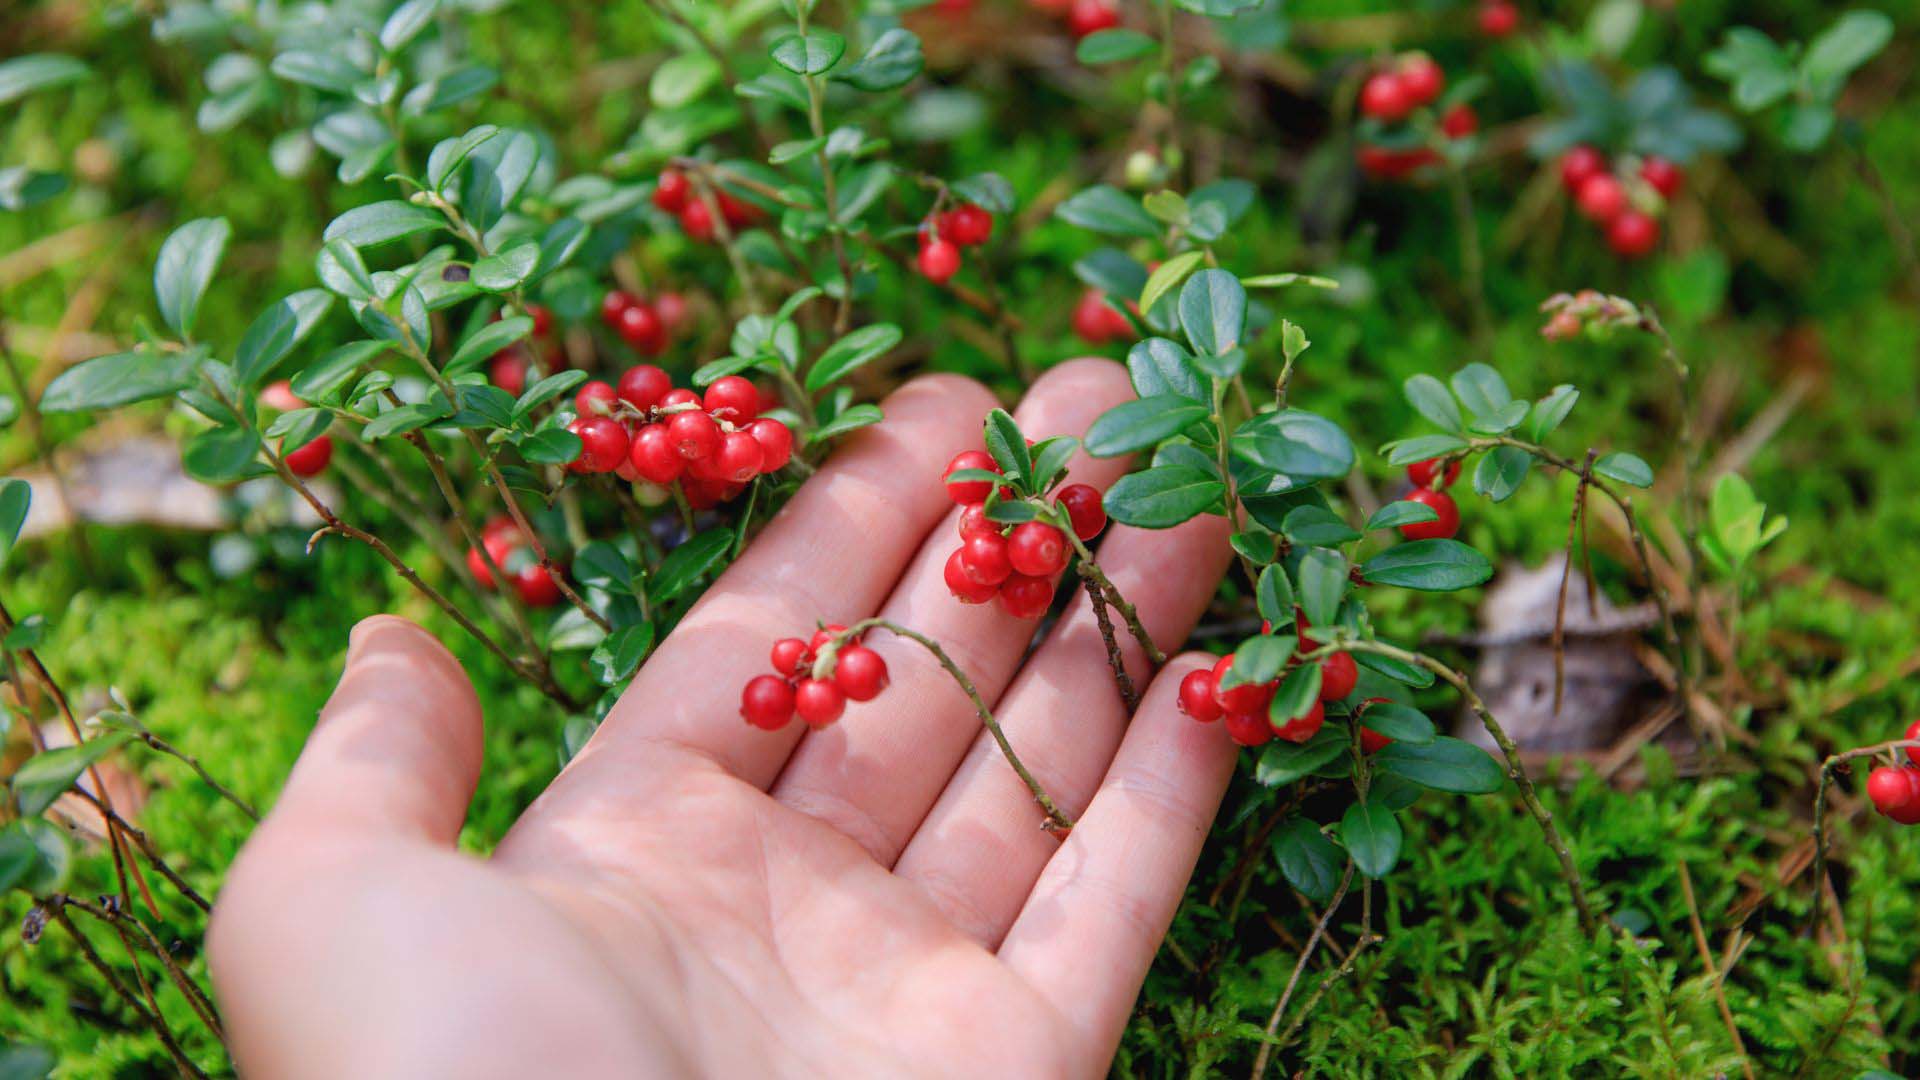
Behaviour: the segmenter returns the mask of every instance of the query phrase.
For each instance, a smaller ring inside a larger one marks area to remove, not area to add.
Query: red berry
[[[862,702],[872,700],[888,685],[889,675],[884,659],[873,649],[858,645],[840,650],[835,663],[834,682],[841,692],[851,701]]]
[[[1592,146],[1578,145],[1562,154],[1559,165],[1562,184],[1570,192],[1578,192],[1587,180],[1604,172],[1606,168],[1605,158]]]
[[[712,239],[714,232],[714,223],[711,211],[704,199],[692,198],[678,213],[681,229],[691,238],[703,241]]]
[[[652,307],[642,302],[636,302],[622,310],[616,330],[620,337],[632,347],[648,355],[656,355],[664,349],[666,341],[664,328]]]
[[[1226,689],[1223,685],[1231,668],[1233,659],[1230,655],[1219,658],[1211,672],[1215,686],[1215,700],[1224,711],[1230,713],[1264,713],[1277,688],[1277,682],[1256,683],[1243,683]]]
[[[603,298],[600,310],[600,315],[603,322],[609,329],[618,330],[621,316],[626,309],[640,302],[638,298],[622,290],[616,289],[607,292]]]
[[[1897,766],[1881,766],[1873,769],[1869,775],[1866,787],[1867,794],[1878,812],[1885,815],[1905,807],[1914,801],[1914,789],[1907,775],[1907,769]]]
[[[581,454],[567,467],[575,473],[604,473],[612,471],[628,458],[630,448],[628,432],[618,420],[602,416],[576,418],[567,428],[582,440]]]
[[[1365,115],[1385,121],[1397,121],[1407,116],[1418,103],[1410,92],[1403,78],[1394,72],[1379,72],[1369,77],[1363,85],[1360,97],[1360,108]]]
[[[1210,670],[1200,669],[1189,672],[1179,684],[1178,705],[1180,711],[1200,722],[1210,722],[1219,718],[1224,713],[1215,697],[1214,680]]]
[[[1905,825],[1920,824],[1920,769],[1910,765],[1900,769],[1908,783],[1911,794],[1908,802],[1887,812],[1887,816],[1898,823]]]
[[[740,714],[752,726],[771,731],[784,727],[793,718],[796,702],[795,690],[782,677],[762,674],[748,681],[743,689]]]
[[[659,406],[663,409],[678,406],[693,405],[698,406],[702,405],[702,400],[699,394],[688,388],[673,388],[666,391],[659,400]]]
[[[1319,647],[1319,643],[1310,637],[1308,633],[1312,628],[1303,610],[1296,612],[1295,623],[1297,642],[1297,648],[1302,651],[1311,651]],[[1268,631],[1263,625],[1263,633]]]
[[[664,396],[672,389],[670,376],[662,369],[652,364],[643,364],[630,368],[624,372],[618,381],[616,391],[619,398],[643,413],[647,412],[661,404]]]
[[[521,539],[519,525],[508,515],[497,515],[489,520],[483,527],[482,534],[483,541],[506,540],[510,545],[518,543]]]
[[[736,229],[750,225],[759,220],[761,212],[758,207],[737,197],[728,191],[720,190],[716,192],[716,200],[720,207],[722,215],[728,224]]]
[[[958,530],[963,540],[975,535],[990,535],[996,537],[1002,536],[1002,526],[986,517],[984,505],[980,503],[974,503],[963,507],[958,522]]]
[[[553,317],[551,310],[543,305],[528,303],[525,307],[525,313],[532,319],[532,332],[534,336],[543,338],[549,335],[552,329]]]
[[[921,274],[934,284],[943,284],[953,277],[960,267],[960,253],[958,247],[944,239],[934,239],[921,248],[917,258],[917,265]]]
[[[1075,333],[1088,343],[1097,346],[1131,334],[1132,328],[1123,315],[1112,307],[1100,291],[1089,289],[1083,293],[1072,312],[1072,325]]]
[[[759,444],[762,454],[761,473],[772,473],[786,466],[792,458],[793,435],[790,429],[781,421],[763,418],[750,422],[744,430]]]
[[[1411,540],[1452,538],[1457,532],[1460,522],[1458,507],[1453,499],[1444,492],[1426,488],[1419,488],[1407,495],[1407,501],[1421,503],[1433,508],[1438,516],[1435,520],[1418,522],[1400,526],[1399,531],[1405,539]]]
[[[840,717],[844,710],[846,697],[842,690],[831,681],[812,678],[802,678],[794,691],[794,708],[800,718],[816,729],[832,723]]]
[[[1903,738],[1910,741],[1920,741],[1920,719],[1915,719],[1905,730]],[[1920,763],[1920,747],[1908,747],[1905,752],[1910,762]]]
[[[1321,701],[1315,700],[1304,715],[1290,719],[1273,729],[1276,736],[1286,741],[1298,744],[1306,742],[1318,733],[1324,722],[1324,708]]]
[[[1623,185],[1613,175],[1602,173],[1589,178],[1582,183],[1576,194],[1576,202],[1581,212],[1591,220],[1603,224],[1611,221],[1628,208],[1628,201]]]
[[[982,585],[972,580],[965,569],[962,549],[956,549],[950,556],[944,567],[943,575],[945,583],[951,593],[963,603],[981,604],[993,599],[999,593],[996,586]]]
[[[994,459],[986,451],[971,450],[961,452],[952,459],[943,474],[943,480],[950,498],[957,504],[964,505],[983,503],[992,490],[993,485],[985,481],[945,481],[944,478],[959,470],[966,469],[984,470],[996,473],[1001,471]]]
[[[1007,555],[1014,571],[1031,577],[1044,578],[1059,572],[1066,566],[1069,555],[1069,547],[1064,536],[1057,527],[1043,522],[1029,521],[1016,526],[1007,538]]]
[[[826,624],[812,634],[808,642],[809,650],[817,654],[822,649],[837,635],[845,631],[846,627],[841,624]]]
[[[653,304],[657,315],[668,334],[677,333],[684,325],[689,314],[688,302],[680,293],[671,291],[662,291],[655,296]]]
[[[1658,245],[1660,237],[1660,226],[1656,219],[1638,210],[1627,209],[1612,220],[1607,229],[1607,242],[1612,251],[1622,259],[1637,259],[1652,253]]]
[[[1067,27],[1074,36],[1083,38],[1098,31],[1118,26],[1121,20],[1119,10],[1108,0],[1074,0],[1067,11]]]
[[[1403,92],[1409,96],[1415,106],[1428,104],[1438,99],[1445,86],[1445,75],[1439,65],[1430,58],[1423,55],[1415,55],[1402,63],[1398,72]]]
[[[581,417],[603,417],[612,415],[617,396],[613,387],[604,381],[594,380],[583,384],[577,392],[574,401],[576,413]]]
[[[691,193],[691,184],[683,173],[676,169],[667,169],[660,174],[652,198],[655,206],[665,212],[676,214],[681,212],[688,204]]]
[[[1671,199],[1680,189],[1684,180],[1684,173],[1681,167],[1667,159],[1657,156],[1650,156],[1642,161],[1639,175],[1647,184],[1653,188],[1664,198]]]
[[[1372,754],[1378,751],[1393,742],[1394,740],[1362,726],[1360,733],[1360,741],[1364,753]]]
[[[706,410],[717,418],[727,420],[736,425],[741,425],[754,418],[758,411],[760,395],[758,388],[745,378],[735,375],[728,375],[717,380],[707,387],[703,400]]]
[[[1011,616],[1021,619],[1034,619],[1044,614],[1051,605],[1053,597],[1053,584],[1046,579],[1026,576],[1016,573],[1005,580],[999,587],[998,593],[1001,606]]]
[[[711,458],[717,478],[734,483],[746,483],[762,472],[764,454],[758,441],[746,431],[736,430],[724,434],[718,449]]]
[[[1518,26],[1520,14],[1516,6],[1508,0],[1485,0],[1477,11],[1477,22],[1481,32],[1491,38],[1503,38],[1511,34]]]
[[[998,586],[1014,573],[1008,552],[1008,541],[996,533],[979,533],[964,538],[960,550],[961,566],[969,580],[982,586]]]
[[[1358,671],[1356,663],[1348,653],[1340,652],[1320,659],[1321,679],[1320,700],[1339,701],[1353,693],[1358,681]]]
[[[304,402],[292,391],[290,381],[283,379],[271,383],[260,392],[259,399],[261,404],[278,411],[290,411],[303,407]]]
[[[681,457],[691,461],[711,456],[720,448],[723,437],[717,422],[705,412],[690,411],[673,414],[666,422],[666,430],[672,444]]]
[[[481,588],[490,589],[495,588],[496,580],[487,559],[490,555],[493,564],[499,566],[503,573],[507,572],[508,559],[518,541],[518,532],[509,524],[509,531],[494,533],[483,533],[481,547],[470,547],[467,554],[468,569]]]
[[[1233,712],[1225,716],[1225,730],[1232,741],[1243,747],[1258,747],[1271,740],[1274,733],[1264,712],[1245,713]]]
[[[496,352],[489,360],[489,381],[495,386],[516,397],[525,390],[528,365],[523,355],[515,348]]]
[[[652,483],[666,485],[677,479],[685,468],[685,463],[664,424],[648,424],[639,428],[632,437],[629,454],[629,462],[641,477]]]
[[[1450,487],[1459,477],[1462,466],[1461,460],[1456,458],[1448,462],[1443,478],[1439,484],[1435,484],[1435,470],[1440,459],[1436,458],[1416,462],[1408,466],[1407,473],[1410,482],[1417,488],[1441,488]]]
[[[288,469],[297,476],[304,478],[315,476],[327,468],[333,453],[333,445],[329,436],[322,434],[299,448],[284,454],[283,459]]]
[[[1076,483],[1063,486],[1055,495],[1054,501],[1066,509],[1075,535],[1084,542],[1092,539],[1103,530],[1107,522],[1100,492],[1089,485]]]
[[[514,584],[521,601],[530,607],[538,608],[552,606],[560,601],[561,593],[557,583],[545,567],[536,562],[531,562],[515,575]]]
[[[791,676],[797,673],[803,660],[810,652],[807,642],[797,638],[778,639],[771,648],[770,660],[776,672],[785,676]]]
[[[961,247],[978,246],[990,238],[994,222],[993,215],[982,207],[971,203],[964,203],[947,213],[939,229],[942,235]]]
[[[1449,139],[1460,139],[1472,135],[1478,131],[1479,125],[1477,114],[1470,104],[1461,102],[1448,109],[1443,115],[1440,121],[1440,129]]]

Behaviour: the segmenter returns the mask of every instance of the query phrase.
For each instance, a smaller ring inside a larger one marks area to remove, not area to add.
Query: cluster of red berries
[[[1071,554],[1070,542],[1056,525],[1036,520],[1009,526],[988,519],[984,504],[993,488],[988,482],[950,479],[955,471],[965,469],[1000,471],[991,456],[983,451],[964,451],[953,459],[942,478],[950,497],[963,508],[958,527],[962,542],[945,563],[944,580],[951,593],[964,604],[983,604],[997,597],[1003,610],[1018,619],[1035,619],[1045,613],[1053,601],[1055,576],[1065,569]],[[1107,520],[1099,492],[1087,484],[1067,484],[1054,495],[1054,502],[1064,510],[1076,537],[1085,543],[1104,529]]]
[[[620,289],[613,289],[603,297],[600,312],[603,323],[636,351],[647,356],[658,356],[665,350],[670,338],[685,325],[689,309],[685,300],[678,292],[662,291],[650,301]]]
[[[1866,787],[1867,793],[1877,812],[1903,825],[1920,824],[1920,751],[1910,747],[1905,750],[1907,764],[1875,767],[1869,774]],[[1908,740],[1920,739],[1920,720],[1916,720],[1906,728],[1904,738]]]
[[[1207,723],[1225,717],[1225,731],[1234,742],[1244,747],[1259,747],[1274,738],[1301,744],[1315,737],[1325,721],[1325,702],[1339,701],[1353,693],[1358,681],[1358,666],[1350,655],[1341,651],[1320,659],[1321,681],[1319,696],[1305,714],[1277,724],[1269,717],[1269,707],[1280,684],[1280,677],[1263,683],[1246,683],[1223,689],[1222,684],[1232,668],[1233,656],[1222,656],[1211,669],[1191,671],[1181,681],[1178,691],[1178,709],[1200,722]],[[1303,614],[1295,614],[1301,651],[1319,648],[1306,634],[1310,628]],[[1262,634],[1271,632],[1271,624],[1263,623]]]
[[[1510,0],[1483,0],[1476,11],[1476,23],[1481,33],[1488,37],[1498,39],[1511,35],[1518,27],[1520,20],[1520,11]]]
[[[961,264],[961,249],[985,243],[991,236],[994,220],[991,212],[975,204],[964,203],[954,208],[937,214],[922,223],[919,228],[917,266],[921,274],[935,284],[943,284],[957,273]]]
[[[554,322],[551,311],[541,304],[526,304],[526,313],[533,321],[532,339],[527,342],[514,344],[495,353],[489,360],[489,381],[495,386],[517,397],[525,390],[531,365],[528,350],[538,349],[549,370],[566,366],[565,354],[553,336]],[[497,312],[494,321],[501,317]]]
[[[1639,159],[1637,168],[1619,169],[1595,148],[1581,144],[1568,150],[1558,162],[1563,187],[1571,194],[1580,213],[1604,231],[1608,247],[1621,259],[1637,259],[1654,252],[1662,234],[1657,215],[1685,182],[1681,166],[1655,155]]]
[[[1458,458],[1447,461],[1444,471],[1439,468],[1439,459],[1430,459],[1416,462],[1408,466],[1407,475],[1414,488],[1406,497],[1406,501],[1423,504],[1433,509],[1438,516],[1433,520],[1410,523],[1398,527],[1401,534],[1407,540],[1449,539],[1457,534],[1460,523],[1460,514],[1456,501],[1444,490],[1458,480],[1462,466]]]
[[[847,628],[830,624],[815,632],[809,641],[791,637],[774,642],[770,658],[776,674],[762,674],[746,682],[742,694],[741,715],[751,725],[766,730],[779,730],[797,715],[812,728],[819,729],[839,719],[847,701],[864,702],[875,698],[888,686],[889,676],[885,661],[877,652],[861,644],[857,636],[844,641],[827,656],[822,650]]]
[[[492,590],[498,585],[487,555],[510,582],[521,601],[530,607],[547,607],[558,603],[562,596],[559,586],[545,566],[541,565],[520,529],[509,517],[496,517],[488,522],[482,530],[481,541],[485,554],[478,548],[468,548],[467,567],[481,589]]]
[[[1072,312],[1072,325],[1075,333],[1090,345],[1101,346],[1115,341],[1131,339],[1135,333],[1132,323],[1109,300],[1099,289],[1085,290]]]
[[[692,238],[703,241],[711,240],[715,234],[713,210],[708,201],[694,192],[692,183],[682,171],[670,168],[663,171],[658,178],[652,198],[654,205],[662,211],[676,216],[683,231]],[[713,201],[729,229],[739,229],[755,225],[761,220],[762,212],[758,207],[737,197],[720,187],[714,187]]]
[[[281,457],[290,472],[301,478],[310,478],[324,471],[330,463],[333,453],[333,443],[328,435],[322,434],[292,452],[285,452],[283,439]],[[305,402],[293,393],[289,380],[280,380],[264,387],[259,396],[260,403],[281,413],[304,408]]]
[[[1031,0],[1031,6],[1035,9],[1061,18],[1069,31],[1075,38],[1083,38],[1095,32],[1120,26],[1121,18],[1117,0]]]
[[[736,496],[751,479],[784,468],[792,457],[793,433],[782,421],[757,415],[769,405],[753,382],[733,374],[710,383],[703,396],[688,388],[673,388],[669,374],[657,366],[644,364],[628,369],[613,386],[599,379],[582,384],[573,400],[577,416],[567,428],[582,440],[582,451],[568,469],[577,473],[613,473],[628,481],[643,481],[663,488],[679,480],[689,505],[704,510]]]
[[[1411,53],[1397,59],[1391,68],[1373,73],[1363,85],[1358,104],[1363,115],[1390,126],[1406,122],[1416,111],[1437,102],[1446,85],[1445,74],[1436,62],[1423,53]],[[1398,179],[1441,161],[1439,150],[1427,145],[1397,148],[1362,143],[1355,156],[1364,173],[1379,179]],[[1437,124],[1439,132],[1451,141],[1472,136],[1479,128],[1478,116],[1467,102],[1458,102],[1441,113]]]

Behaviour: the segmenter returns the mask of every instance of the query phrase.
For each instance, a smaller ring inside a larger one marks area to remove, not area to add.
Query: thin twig
[[[206,1076],[185,1054],[163,1017],[152,1011],[133,993],[93,947],[90,941],[73,923],[64,910],[63,898],[53,898],[46,909],[53,920],[60,925],[76,943],[87,961],[157,1037],[177,1066],[188,1075],[205,1080]]]
[[[1707,975],[1711,979],[1719,1013],[1736,1049],[1741,1056],[1743,1071],[1748,1080],[1753,1080],[1755,1074],[1724,991],[1724,974],[1715,962],[1706,936],[1688,867],[1682,858],[1676,864],[1685,902],[1687,907],[1692,934]]]
[[[1567,593],[1574,563],[1574,547],[1579,527],[1583,524],[1587,489],[1597,451],[1590,449],[1581,471],[1569,519],[1565,559],[1557,596],[1555,619],[1551,640],[1554,662],[1555,677],[1552,713],[1558,715],[1563,702],[1565,653],[1564,635]],[[1589,590],[1589,603],[1592,604],[1592,594]]]
[[[1129,715],[1137,709],[1139,702],[1138,693],[1126,668],[1115,634],[1105,598],[1088,568],[1091,564],[1083,559],[1077,565],[1077,570],[1086,582],[1086,592],[1115,682]]]
[[[1271,1013],[1265,1028],[1265,1034],[1272,1039],[1310,959],[1347,894],[1355,869],[1355,863],[1349,858],[1338,887],[1315,926],[1298,959],[1280,997]],[[1277,1041],[1263,1042],[1252,1068],[1251,1077],[1256,1080],[1263,1076]]]

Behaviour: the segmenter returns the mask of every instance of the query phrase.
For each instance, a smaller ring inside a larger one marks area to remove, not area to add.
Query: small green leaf
[[[33,896],[44,896],[57,891],[65,884],[71,863],[71,853],[62,829],[38,816],[13,821],[0,829],[0,893],[17,888]],[[37,1074],[44,1077],[53,1065],[49,1060],[47,1072]]]
[[[1560,384],[1533,406],[1528,428],[1529,440],[1536,443],[1542,442],[1561,425],[1580,397],[1578,389],[1569,384]]]
[[[905,85],[918,75],[924,66],[922,42],[912,31],[899,27],[893,27],[883,32],[877,37],[858,61],[835,78],[864,91],[877,92],[892,90]]]
[[[251,429],[234,426],[216,428],[198,433],[183,445],[181,455],[182,468],[189,476],[208,484],[224,484],[242,479],[249,475],[256,462],[261,443],[258,433]]]
[[[1175,394],[1164,394],[1124,402],[1098,417],[1088,429],[1085,444],[1089,454],[1098,457],[1112,457],[1134,452],[1156,444],[1180,432],[1210,414],[1207,406]]]
[[[695,584],[724,559],[733,542],[730,529],[716,528],[698,534],[668,553],[655,573],[650,588],[650,597],[655,604],[667,602]]]
[[[1388,455],[1388,464],[1401,465],[1428,460],[1455,453],[1468,447],[1466,440],[1453,435],[1427,435],[1396,441],[1380,448]]]
[[[591,541],[576,552],[572,568],[574,576],[581,584],[605,589],[610,592],[637,593],[640,574],[630,559],[614,545],[605,541]]]
[[[1245,639],[1235,651],[1231,667],[1221,683],[1221,689],[1230,689],[1239,685],[1266,683],[1277,678],[1287,661],[1295,654],[1296,640],[1291,634],[1284,636],[1262,634]]]
[[[1317,626],[1331,624],[1336,618],[1348,585],[1348,563],[1339,552],[1325,548],[1313,548],[1302,553],[1297,575],[1299,586],[1299,602],[1310,624]]]
[[[504,293],[520,288],[534,272],[539,263],[541,247],[537,241],[528,240],[475,261],[471,269],[471,281],[475,287],[487,292]]]
[[[527,389],[512,406],[511,417],[516,422],[525,420],[539,406],[575,388],[588,380],[588,373],[577,369],[570,369],[546,376]]]
[[[1475,362],[1464,367],[1453,376],[1451,385],[1460,402],[1476,417],[1487,417],[1504,408],[1513,398],[1500,374],[1488,365]]]
[[[1529,473],[1533,460],[1532,453],[1513,446],[1499,446],[1483,456],[1477,464],[1473,476],[1473,485],[1476,492],[1497,503],[1512,496]]]
[[[1810,41],[1801,65],[1807,79],[1817,82],[1843,79],[1884,49],[1894,35],[1894,23],[1885,13],[1871,10],[1853,10],[1845,13],[1829,27]]]
[[[1182,327],[1193,348],[1203,353],[1223,355],[1239,346],[1246,320],[1247,297],[1244,289],[1232,273],[1209,268],[1194,274],[1181,289],[1178,306]]]
[[[1160,225],[1136,201],[1112,186],[1102,184],[1084,189],[1061,203],[1055,210],[1055,216],[1071,224],[1103,234],[1154,238],[1160,234]]]
[[[1359,871],[1368,877],[1378,879],[1391,871],[1398,860],[1402,843],[1402,829],[1392,811],[1383,805],[1369,801],[1351,805],[1343,816],[1340,828],[1341,838]]]
[[[846,42],[840,34],[827,30],[811,30],[804,34],[792,33],[777,39],[771,47],[770,54],[776,63],[795,75],[805,76],[826,74],[844,54]]]
[[[1191,466],[1176,465],[1156,467],[1124,476],[1108,490],[1103,501],[1109,516],[1115,521],[1138,528],[1165,529],[1180,524],[1204,511],[1218,507],[1226,486],[1215,475]]]
[[[1296,815],[1277,829],[1272,840],[1272,850],[1285,878],[1296,889],[1315,903],[1327,904],[1337,889],[1344,861],[1340,848],[1325,836],[1311,820]],[[1269,751],[1293,745],[1283,743],[1271,745]],[[1307,769],[1300,776],[1309,775],[1314,769]],[[1341,747],[1334,743],[1336,755]]]
[[[1652,469],[1643,459],[1629,452],[1617,451],[1601,456],[1593,465],[1594,472],[1605,477],[1640,488],[1649,488],[1653,484],[1654,476]]]
[[[378,37],[381,49],[390,54],[397,52],[406,47],[431,22],[438,7],[439,0],[405,0],[388,17],[381,28]]]
[[[578,435],[560,428],[544,428],[519,439],[516,443],[522,456],[531,463],[549,465],[563,465],[578,460],[584,446]]]
[[[1370,517],[1365,528],[1369,531],[1437,520],[1439,515],[1433,507],[1425,503],[1406,500],[1400,500],[1384,506]]]
[[[1324,727],[1315,737],[1302,744],[1281,740],[1270,743],[1263,749],[1255,768],[1255,781],[1267,787],[1276,787],[1295,782],[1318,772],[1347,752],[1350,742],[1343,731],[1335,727]]]
[[[315,264],[316,272],[322,284],[332,292],[352,300],[370,300],[376,295],[375,283],[358,250],[344,239],[335,239],[327,242],[316,257]]]
[[[1030,484],[1032,464],[1031,453],[1024,436],[1012,416],[1003,409],[996,408],[989,413],[984,425],[984,443],[988,452],[1000,466],[1004,475],[1019,484]]]
[[[1132,29],[1116,27],[1097,31],[1080,39],[1076,49],[1076,58],[1081,64],[1096,65],[1135,59],[1155,52],[1159,45],[1153,37]]]
[[[1474,548],[1451,539],[1427,539],[1401,543],[1374,556],[1359,567],[1362,578],[1369,583],[1396,586],[1425,591],[1453,591],[1479,585],[1492,578],[1493,568],[1488,559]]]
[[[879,323],[858,329],[841,338],[826,349],[807,373],[806,387],[809,392],[817,392],[894,348],[903,338],[903,331],[892,323]]]
[[[644,621],[617,629],[599,643],[589,657],[589,664],[597,681],[606,686],[611,686],[633,676],[654,644],[655,630],[653,623]]]
[[[388,200],[358,207],[339,215],[325,229],[323,236],[325,241],[342,240],[353,247],[363,249],[446,227],[446,219],[436,211],[399,200]]]
[[[1183,347],[1169,339],[1154,337],[1138,342],[1130,348],[1127,361],[1131,381],[1138,396],[1144,398],[1175,393],[1203,405],[1210,403],[1210,392],[1206,381],[1195,368],[1192,358]]]
[[[1163,296],[1182,283],[1205,260],[1204,252],[1194,251],[1171,257],[1151,273],[1138,298],[1139,306],[1142,311],[1152,311]]]
[[[222,258],[231,233],[230,227],[225,218],[204,218],[189,222],[173,232],[162,245],[155,265],[154,286],[159,308],[165,323],[183,338],[190,338],[200,303]]]
[[[1255,276],[1242,279],[1242,284],[1247,288],[1279,288],[1298,285],[1330,290],[1339,288],[1339,282],[1331,278],[1292,272],[1285,272]]]
[[[64,54],[38,53],[19,56],[0,63],[0,106],[4,106],[29,94],[79,81],[90,76],[89,68],[80,61]]]
[[[477,368],[496,353],[516,343],[532,332],[533,320],[526,316],[514,316],[494,322],[483,323],[461,342],[444,368],[444,373],[450,376],[461,374]]]
[[[651,101],[656,108],[670,110],[679,109],[692,103],[719,81],[721,70],[713,58],[702,52],[692,52],[669,57],[656,68],[649,81],[648,90]]]
[[[806,444],[813,445],[881,421],[884,417],[878,406],[866,402],[849,407],[806,436]]]
[[[1270,724],[1277,730],[1292,720],[1306,715],[1318,703],[1323,677],[1322,666],[1316,662],[1293,667],[1281,682],[1269,705],[1268,713]]]
[[[1463,431],[1464,422],[1454,395],[1433,375],[1417,374],[1404,381],[1403,392],[1410,404],[1428,421],[1450,432]]]
[[[1361,538],[1362,534],[1352,528],[1329,508],[1309,504],[1297,507],[1287,513],[1283,523],[1283,532],[1293,543],[1313,547],[1335,547]]]
[[[21,817],[36,817],[73,785],[84,772],[130,738],[127,733],[117,732],[91,738],[77,745],[44,751],[29,758],[14,773],[8,784]]]
[[[1279,412],[1265,414],[1243,424],[1234,432],[1230,445],[1235,454],[1294,483],[1343,477],[1352,469],[1356,453],[1345,432],[1336,424],[1316,414],[1296,409],[1287,409]]]
[[[1480,794],[1498,791],[1505,784],[1506,776],[1500,765],[1485,751],[1469,743],[1447,736],[1436,736],[1430,743],[1423,745],[1398,740],[1374,754],[1374,765],[1378,769],[1431,789],[1463,794]]]
[[[237,347],[234,364],[235,377],[243,388],[252,388],[271,378],[285,357],[312,333],[332,307],[334,297],[323,289],[307,289],[292,294],[266,310],[250,325]]]
[[[0,477],[0,567],[4,567],[17,543],[31,505],[31,486],[27,481],[10,477]]]
[[[1432,742],[1436,736],[1433,724],[1422,712],[1409,706],[1389,701],[1376,701],[1366,705],[1360,716],[1360,722],[1367,729],[1399,742],[1422,745]]]

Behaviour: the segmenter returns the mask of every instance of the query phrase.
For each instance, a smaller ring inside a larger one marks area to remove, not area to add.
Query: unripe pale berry
[[[1224,714],[1215,697],[1215,684],[1211,673],[1207,668],[1190,671],[1179,684],[1178,705],[1180,711],[1200,722],[1211,722]]]
[[[1435,520],[1407,524],[1399,527],[1400,534],[1407,540],[1438,539],[1452,538],[1457,532],[1460,522],[1459,510],[1453,498],[1444,492],[1426,488],[1419,488],[1409,494],[1406,500],[1428,505],[1438,514]]]

